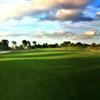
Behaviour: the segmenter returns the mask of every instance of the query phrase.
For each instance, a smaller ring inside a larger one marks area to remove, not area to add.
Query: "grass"
[[[15,51],[10,52],[12,53],[5,54],[1,54],[0,57],[0,100],[100,100],[100,52],[94,52],[78,50],[55,49],[35,49],[35,50]]]

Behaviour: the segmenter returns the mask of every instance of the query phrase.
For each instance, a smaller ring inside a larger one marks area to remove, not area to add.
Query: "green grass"
[[[10,53],[6,54],[0,54],[0,100],[100,100],[100,52],[94,52],[78,50],[55,49],[36,49],[34,50],[14,51]]]

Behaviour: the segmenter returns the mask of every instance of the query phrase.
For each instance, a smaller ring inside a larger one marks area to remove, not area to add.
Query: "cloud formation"
[[[97,18],[100,18],[100,12],[97,12],[96,15]]]
[[[82,12],[82,10],[78,9],[61,9],[56,13],[56,17],[59,19],[70,19],[78,17]]]
[[[84,33],[84,35],[91,36],[96,36],[97,34],[97,30],[93,29],[93,30],[88,31]]]
[[[60,10],[58,9],[57,14],[60,18],[62,18],[76,16],[79,12],[80,14],[80,10],[82,6],[83,7],[87,5],[90,1],[93,1],[91,0],[31,0],[33,1],[29,0],[11,0],[13,1],[8,0],[7,2],[7,0],[5,1],[0,3],[0,21],[4,21],[9,19],[21,16],[29,15],[30,13],[34,13],[40,11],[42,11],[58,7],[59,8],[60,6],[61,8]],[[77,8],[76,9],[75,11],[73,7]],[[66,7],[70,7],[70,9],[68,8]]]
[[[95,38],[93,37],[100,36],[100,31],[100,6],[97,7],[90,3],[90,2],[94,0],[0,0],[0,38],[6,38],[11,40],[16,39],[16,41],[22,40],[23,39],[27,39],[27,38],[31,40],[35,39],[36,40],[38,39],[40,42],[46,40],[47,40],[47,43],[49,40],[56,41],[61,40],[62,42],[65,40],[78,41],[82,41],[82,40],[86,41],[91,40],[91,41]],[[95,32],[91,32],[92,29],[96,29],[97,30],[97,34],[96,36]],[[59,31],[62,30],[64,31]]]
[[[21,1],[17,0],[19,1],[15,0],[11,0],[13,1],[7,1],[0,4],[0,21],[4,21],[15,17],[22,16],[25,14],[29,13],[33,8],[31,3],[24,0],[19,0]]]
[[[33,0],[33,5],[37,8],[44,9],[53,7],[59,5],[65,5],[73,7],[72,6],[78,7],[82,7],[87,5],[91,0]]]

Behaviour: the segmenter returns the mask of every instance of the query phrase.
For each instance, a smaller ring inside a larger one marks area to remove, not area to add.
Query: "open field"
[[[17,51],[11,51],[10,53],[4,54],[0,54],[0,100],[100,100],[100,52],[95,52],[79,50],[67,50],[63,48],[64,49],[37,49],[33,50]]]

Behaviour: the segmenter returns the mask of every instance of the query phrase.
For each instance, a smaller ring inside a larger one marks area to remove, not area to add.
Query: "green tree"
[[[5,39],[4,41],[3,39],[0,43],[0,49],[3,50],[9,50],[9,41]]]
[[[66,41],[62,43],[61,46],[64,47],[68,47],[72,44],[71,43],[70,41]]]
[[[12,49],[16,49],[17,45],[16,47],[17,44],[16,41],[12,41]]]
[[[32,42],[34,46],[32,47],[36,47],[37,46],[37,42],[35,41]]]
[[[22,48],[24,49],[28,49],[28,41],[27,40],[23,40],[22,43]]]

